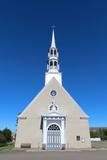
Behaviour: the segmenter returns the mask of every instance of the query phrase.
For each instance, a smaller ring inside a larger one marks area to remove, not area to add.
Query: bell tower
[[[59,71],[60,67],[59,62],[59,55],[58,50],[56,46],[55,39],[54,28],[52,32],[52,36],[51,47],[49,49],[48,53],[48,57],[47,72],[45,74],[45,86],[53,77],[57,79],[56,80],[62,85],[62,76],[60,72]]]

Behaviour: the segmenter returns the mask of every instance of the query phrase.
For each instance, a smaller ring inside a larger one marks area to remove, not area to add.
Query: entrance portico
[[[57,150],[64,149],[65,147],[65,138],[64,133],[65,135],[64,131],[65,127],[65,116],[57,112],[55,108],[56,107],[53,103],[52,109],[49,113],[44,116],[43,117],[43,149],[50,150]]]

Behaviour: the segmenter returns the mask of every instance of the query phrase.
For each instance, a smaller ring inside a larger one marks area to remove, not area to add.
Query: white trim
[[[46,144],[47,142],[47,131],[46,133],[47,127],[46,126],[47,124],[47,120],[45,119],[43,119],[43,144]]]
[[[50,71],[45,73],[45,85],[46,85],[53,79],[57,80],[57,81],[61,86],[62,84],[62,73],[60,72],[56,72],[56,69],[54,69],[50,70]]]
[[[65,130],[64,123],[64,119],[62,119],[61,122],[61,144],[65,144],[65,140],[64,131]]]

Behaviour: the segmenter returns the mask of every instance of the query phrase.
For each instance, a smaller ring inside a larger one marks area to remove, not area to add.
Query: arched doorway
[[[60,127],[56,124],[52,124],[48,126],[47,131],[47,149],[52,150],[57,150],[61,149],[61,132]]]

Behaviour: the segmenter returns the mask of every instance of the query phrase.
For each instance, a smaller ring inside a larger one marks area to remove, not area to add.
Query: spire
[[[56,48],[55,38],[54,29],[53,30],[52,35],[51,48]]]

